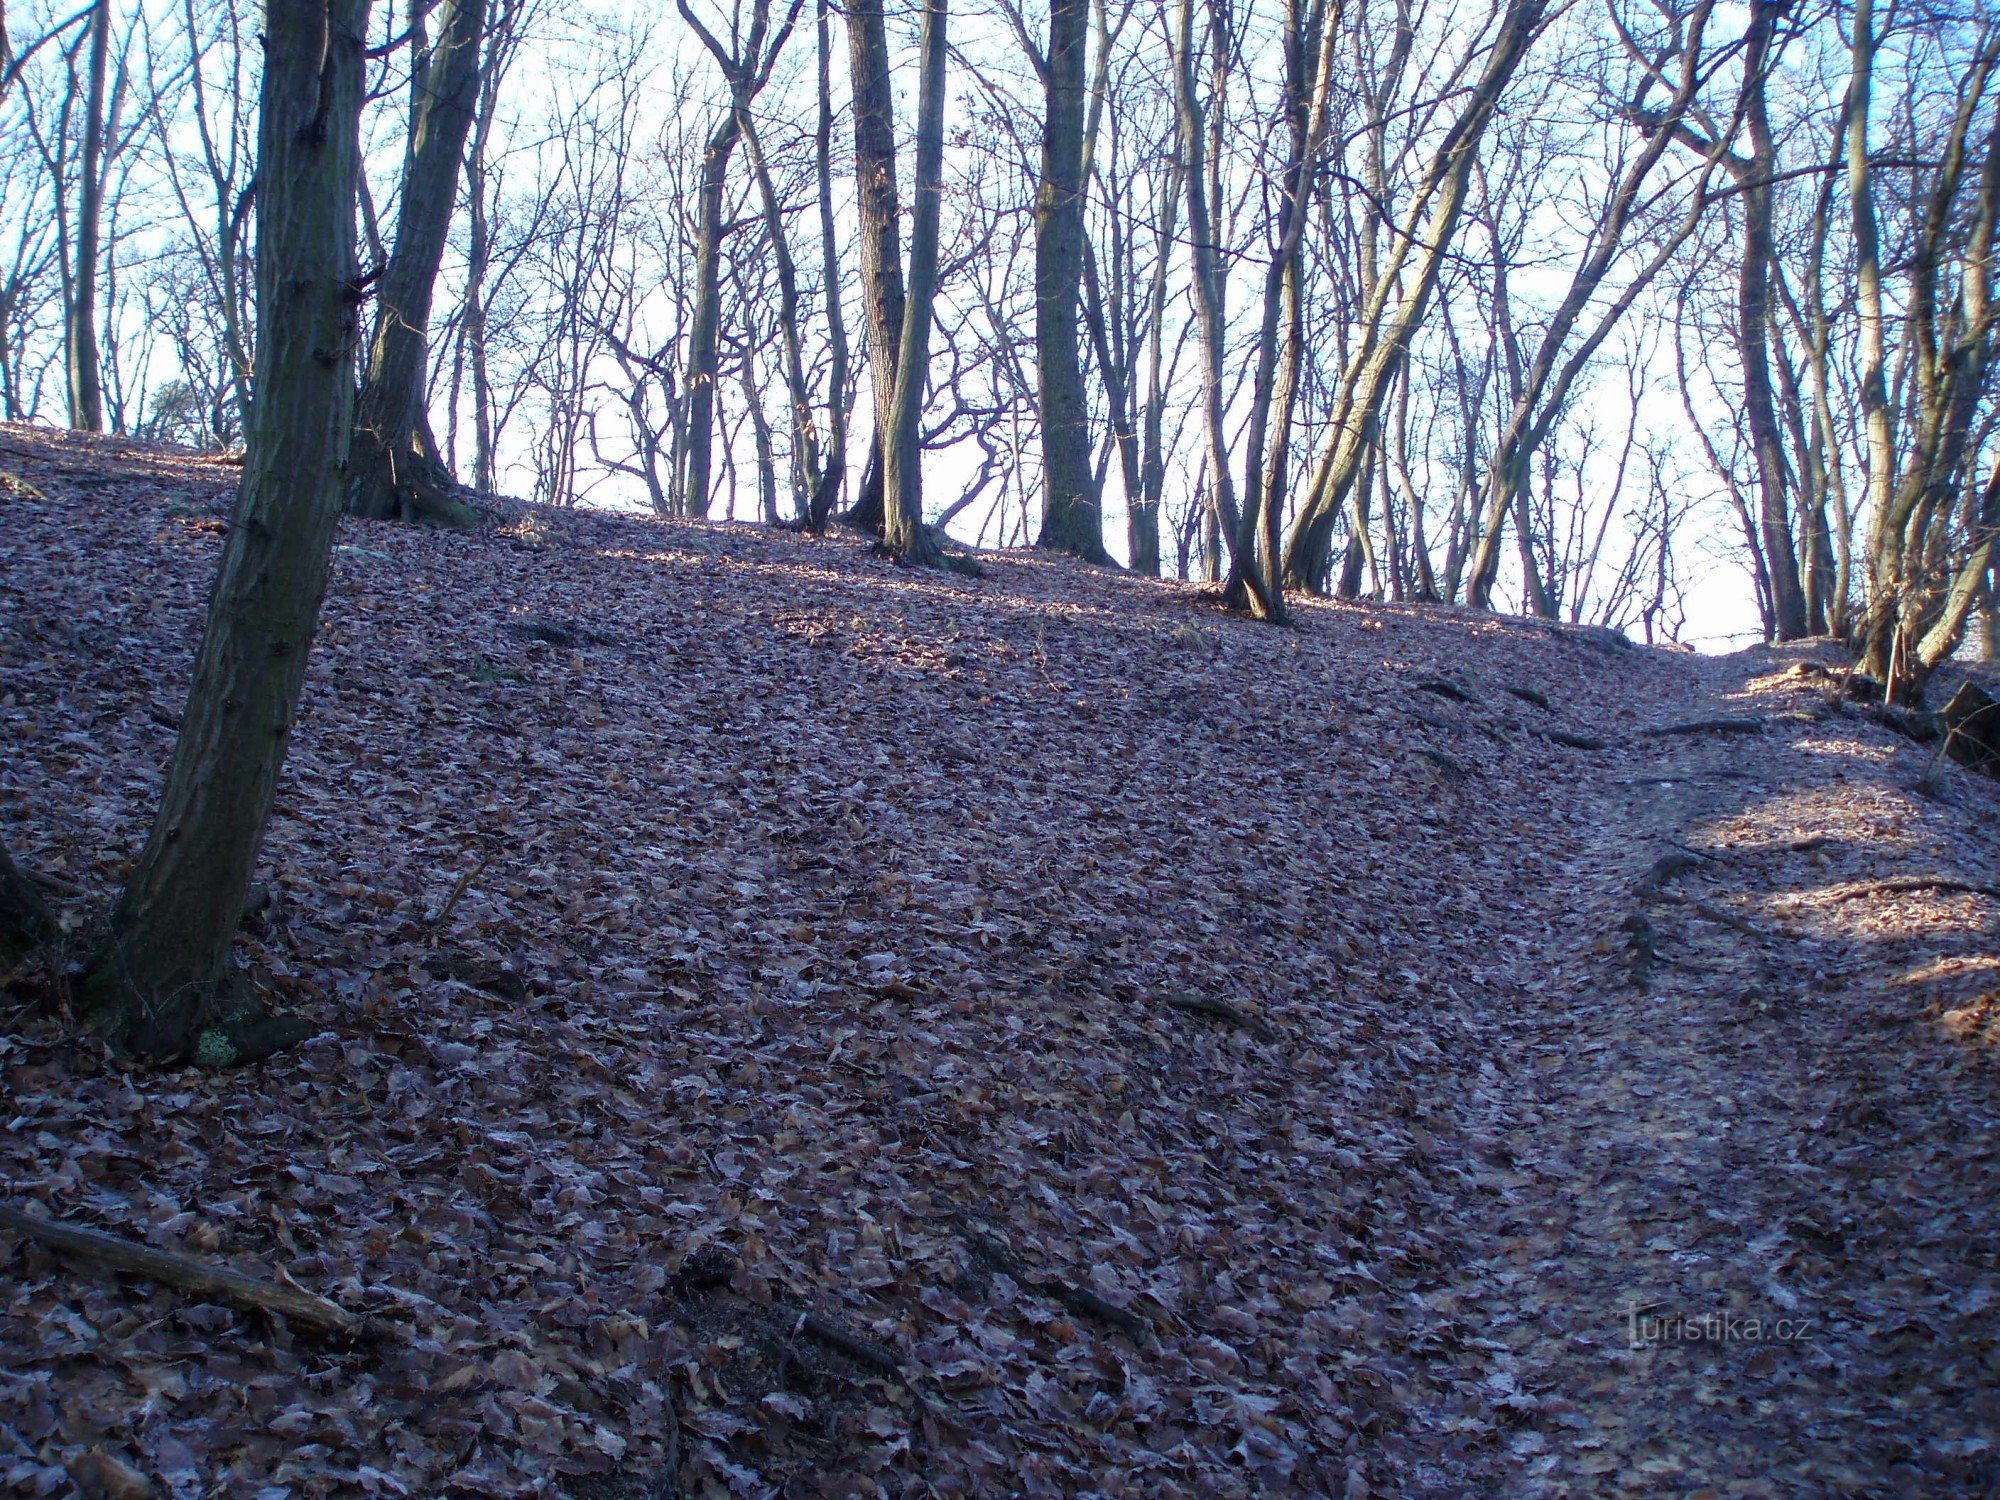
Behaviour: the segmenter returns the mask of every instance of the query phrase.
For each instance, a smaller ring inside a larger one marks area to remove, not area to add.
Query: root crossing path
[[[2000,1485],[2000,1300],[1994,972],[2000,902],[1949,886],[1993,883],[1995,788],[1881,728],[1841,699],[1839,678],[1808,657],[1758,652],[1645,672],[1633,686],[1633,729],[1594,760],[1577,787],[1596,832],[1575,850],[1560,886],[1529,895],[1550,909],[1549,984],[1488,1016],[1484,1056],[1468,1071],[1463,1126],[1483,1159],[1468,1170],[1465,1253],[1413,1317],[1409,1336],[1444,1374],[1426,1385],[1375,1489],[1423,1494],[1772,1496],[1993,1494]],[[1911,876],[1940,877],[1940,888],[1908,890]]]

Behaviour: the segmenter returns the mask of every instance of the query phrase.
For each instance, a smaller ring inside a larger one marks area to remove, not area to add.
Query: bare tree
[[[403,169],[394,249],[378,280],[378,313],[356,412],[357,429],[350,469],[349,508],[363,517],[467,524],[472,514],[449,493],[454,485],[431,436],[424,398],[430,307],[455,205],[460,166],[477,106],[486,0],[442,0],[436,41],[413,61],[412,93],[415,99]]]
[[[367,0],[269,0],[259,136],[256,394],[241,485],[195,667],[188,703],[151,834],[83,986],[85,1013],[114,1046],[123,1053],[224,1064],[285,1039],[285,1031],[261,1019],[233,981],[229,952],[272,806],[324,591],[350,436],[358,299],[353,248]]]

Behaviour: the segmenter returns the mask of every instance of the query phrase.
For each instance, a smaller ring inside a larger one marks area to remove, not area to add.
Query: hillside
[[[325,1028],[310,1044],[248,1071],[124,1074],[9,983],[0,1200],[301,1284],[380,1319],[382,1337],[347,1346],[0,1240],[0,1472],[19,1494],[120,1493],[125,1465],[161,1495],[950,1495],[1969,1494],[2000,1485],[1996,900],[1971,889],[1876,889],[1898,876],[2000,883],[2000,787],[1932,757],[1849,706],[1813,651],[1702,660],[1571,630],[1441,608],[1307,604],[1290,630],[1224,618],[1195,591],[1020,554],[987,557],[984,580],[898,571],[854,540],[532,510],[486,534],[347,523],[242,958],[259,989]],[[80,947],[139,849],[170,748],[235,472],[184,452],[0,426],[0,838],[53,888]],[[1645,1318],[1761,1317],[1756,1340],[1677,1342]],[[1740,732],[1648,733],[1726,716]]]

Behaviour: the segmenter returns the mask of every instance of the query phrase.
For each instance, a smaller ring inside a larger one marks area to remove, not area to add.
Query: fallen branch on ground
[[[1628,936],[1628,947],[1631,955],[1630,968],[1632,983],[1636,988],[1645,989],[1659,957],[1657,949],[1657,932],[1642,912],[1635,911],[1625,918],[1623,926]]]
[[[1219,1020],[1246,1030],[1264,1040],[1275,1040],[1275,1033],[1269,1025],[1260,1019],[1222,1000],[1188,993],[1166,995],[1162,1002],[1170,1008],[1188,1014],[1200,1015]]]
[[[1471,693],[1455,684],[1439,679],[1421,679],[1414,684],[1415,688],[1467,705],[1474,704],[1478,701]]]
[[[1543,731],[1544,737],[1563,747],[1586,751],[1600,751],[1607,748],[1604,741],[1588,736],[1578,735],[1558,729]]]
[[[0,1228],[16,1232],[57,1253],[82,1258],[190,1292],[218,1298],[241,1307],[282,1314],[292,1323],[351,1338],[378,1336],[382,1329],[372,1322],[314,1294],[270,1280],[252,1277],[192,1256],[160,1250],[103,1232],[38,1216],[0,1204]]]
[[[807,1312],[800,1315],[793,1329],[793,1333],[802,1333],[856,1361],[900,1380],[906,1380],[903,1361],[893,1350],[866,1337],[836,1320],[817,1313]]]
[[[1843,901],[1863,898],[1875,895],[1904,894],[1932,891],[1950,893],[1979,895],[2000,901],[2000,887],[1942,877],[1920,877],[1896,877],[1828,893],[1833,901]]]
[[[1761,733],[1765,723],[1761,718],[1721,717],[1653,727],[1640,732],[1649,737],[1685,736],[1706,733],[1741,735],[1753,735]]]

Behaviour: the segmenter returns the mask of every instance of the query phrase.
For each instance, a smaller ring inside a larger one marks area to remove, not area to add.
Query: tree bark
[[[819,212],[823,289],[831,365],[827,396],[827,452],[819,483],[810,498],[805,523],[811,531],[823,531],[837,504],[846,477],[848,418],[849,351],[842,297],[842,280],[833,192],[832,148],[833,118],[831,79],[830,0],[817,0],[816,22],[817,62],[817,109],[814,150]]]
[[[1771,50],[1776,15],[1783,0],[1752,0],[1744,53],[1744,109],[1751,147],[1741,194],[1744,228],[1737,301],[1739,353],[1743,369],[1745,415],[1751,434],[1759,485],[1759,524],[1771,586],[1776,635],[1781,642],[1808,635],[1808,620],[1789,514],[1790,481],[1773,396],[1768,343],[1770,316],[1770,274],[1773,251],[1773,176],[1776,156],[1768,116],[1766,82],[1774,61]]]
[[[1448,258],[1480,140],[1507,85],[1541,27],[1546,11],[1544,0],[1510,0],[1485,67],[1427,169],[1394,242],[1388,264],[1381,268],[1361,320],[1363,335],[1342,377],[1330,432],[1317,465],[1309,497],[1295,519],[1286,542],[1283,575],[1286,586],[1314,590],[1328,573],[1334,524],[1378,439],[1380,403]],[[1393,316],[1387,310],[1388,297],[1399,282],[1404,287]],[[1415,266],[1405,275],[1402,270],[1412,252],[1418,253]]]
[[[906,300],[900,243],[893,100],[882,0],[855,0],[847,8],[855,140],[855,177],[859,212],[862,289],[875,423],[868,460],[855,504],[843,518],[847,525],[879,534],[885,532],[883,452],[886,434],[890,432]]]
[[[97,282],[101,250],[106,102],[111,17],[109,0],[97,0],[89,20],[85,114],[79,178],[74,270],[65,320],[65,347],[69,388],[70,424],[75,431],[102,432],[105,428],[100,354],[97,327]]]
[[[920,419],[928,373],[929,343],[938,270],[943,167],[943,120],[946,90],[947,0],[924,0],[919,49],[920,94],[916,131],[915,179],[908,285],[884,450],[884,545],[904,563],[935,565],[943,555],[922,519]]]
[[[427,336],[432,300],[456,201],[459,171],[480,91],[479,69],[487,0],[443,0],[437,39],[419,64],[412,87],[417,99],[404,163],[394,250],[379,282],[379,312],[357,407],[348,504],[355,514],[374,519],[425,520],[463,526],[475,520],[469,509],[451,497],[452,477],[424,439]]]
[[[113,915],[110,940],[92,963],[82,990],[84,1013],[119,1053],[169,1059],[186,1055],[205,1028],[229,1032],[245,1023],[230,990],[230,950],[273,802],[327,577],[330,547],[345,493],[344,473],[351,434],[358,299],[353,253],[367,0],[267,0],[259,141],[256,394],[241,484],[195,665],[192,687],[157,816],[135,872]]]
[[[1084,255],[1084,119],[1088,0],[1051,0],[1047,56],[1042,62],[1045,109],[1041,164],[1035,207],[1036,348],[1044,460],[1044,503],[1039,545],[1103,565],[1112,563],[1103,542],[1100,500],[1090,461],[1090,437],[1078,337],[1079,294]]]

